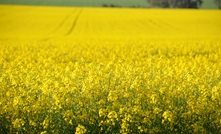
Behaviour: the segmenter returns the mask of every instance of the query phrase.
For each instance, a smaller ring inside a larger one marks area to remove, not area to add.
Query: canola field
[[[113,133],[221,133],[221,30],[221,10],[188,10],[180,9],[173,10],[151,9],[127,9],[93,8],[20,6],[0,5],[0,105],[0,133],[5,134],[9,133],[27,134],[31,133],[48,134],[54,133],[58,134]]]

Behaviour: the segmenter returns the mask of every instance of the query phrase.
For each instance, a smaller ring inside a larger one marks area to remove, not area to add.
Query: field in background
[[[190,38],[195,39],[215,39],[220,37],[220,32],[219,28],[221,20],[219,10],[193,10],[149,9],[114,9],[92,8],[86,8],[46,7],[24,6],[0,6],[1,10],[1,17],[0,22],[1,26],[0,33],[0,38],[4,39],[11,38],[25,38],[56,39],[65,37],[66,38],[105,38],[123,38],[130,39],[134,38],[137,39],[153,39],[151,38],[164,39]]]
[[[221,60],[221,32],[220,27],[221,23],[220,10],[189,10],[129,9],[79,8],[18,6],[6,6],[0,5],[0,12],[0,98],[0,133],[91,133],[170,133],[174,132],[193,133],[220,133],[221,127]]]

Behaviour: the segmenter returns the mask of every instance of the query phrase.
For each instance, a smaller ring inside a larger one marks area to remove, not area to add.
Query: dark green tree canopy
[[[157,7],[163,7],[168,8],[166,7],[181,8],[200,8],[198,7],[202,4],[203,0],[147,0],[152,6]]]
[[[218,6],[219,9],[221,9],[221,0],[214,0],[214,1]]]

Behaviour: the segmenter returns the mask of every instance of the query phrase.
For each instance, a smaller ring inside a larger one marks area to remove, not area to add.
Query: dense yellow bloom
[[[0,91],[0,133],[79,133],[171,133],[220,133],[221,127],[221,40],[221,31],[219,27],[221,25],[220,10],[187,10],[137,9],[82,8],[46,7],[18,6],[0,5]]]

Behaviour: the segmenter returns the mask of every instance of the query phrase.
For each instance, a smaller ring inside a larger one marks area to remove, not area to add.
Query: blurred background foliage
[[[163,8],[161,7],[166,8],[170,7],[171,8],[195,8],[210,9],[214,9],[221,8],[221,0],[30,0],[32,1],[28,0],[0,0],[0,4],[10,4],[29,5],[37,5],[56,6],[80,6],[99,7],[124,7],[143,8],[150,8],[154,7],[154,8],[158,7]]]

